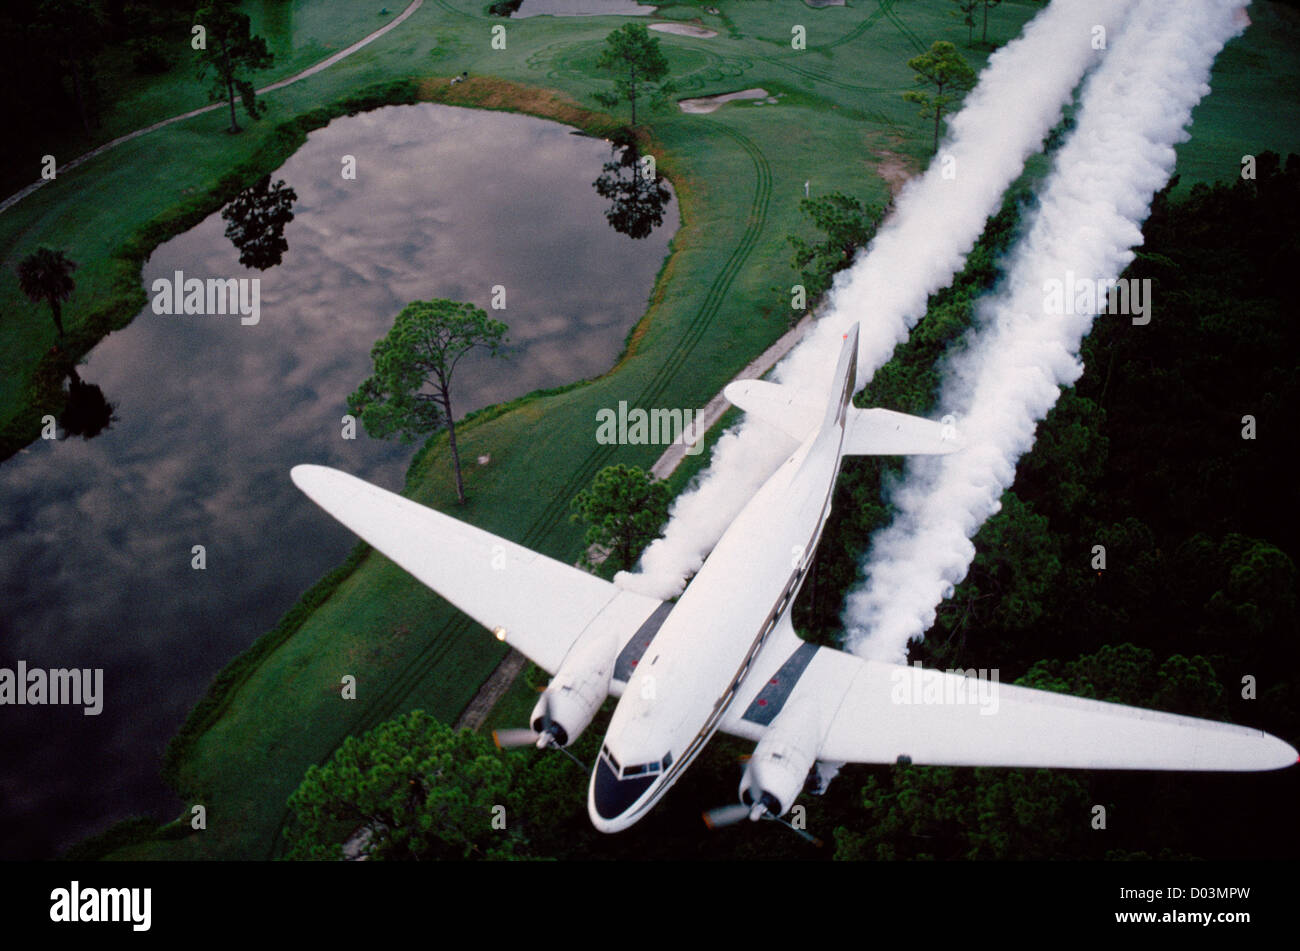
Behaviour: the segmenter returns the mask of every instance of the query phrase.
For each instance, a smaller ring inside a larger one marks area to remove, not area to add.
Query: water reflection
[[[285,226],[293,219],[293,202],[297,200],[297,193],[281,179],[272,184],[268,174],[242,192],[222,209],[221,215],[228,223],[224,234],[239,251],[239,263],[245,267],[266,270],[280,264],[288,245],[284,237]]]
[[[63,438],[70,436],[80,436],[85,439],[90,439],[102,434],[116,419],[113,405],[108,402],[100,386],[82,381],[74,366],[69,371],[68,401],[58,421],[64,433]]]
[[[613,159],[605,164],[602,173],[593,184],[597,194],[613,202],[605,214],[613,229],[634,239],[644,239],[663,223],[664,211],[671,198],[671,194],[653,165],[647,166],[630,131],[622,130],[614,138],[612,147]]]
[[[610,231],[590,180],[608,156],[606,143],[530,117],[427,105],[391,107],[338,120],[318,131],[273,176],[298,194],[283,236],[293,250],[267,272],[244,270],[217,214],[158,248],[142,272],[143,288],[180,270],[187,276],[260,279],[261,321],[249,327],[233,316],[142,314],[96,347],[78,373],[112,400],[79,395],[93,420],[112,420],[96,439],[40,440],[0,466],[0,666],[104,668],[104,713],[85,717],[79,709],[23,706],[0,708],[0,858],[41,857],[132,813],[174,816],[180,807],[157,779],[160,751],[218,670],[276,623],[302,592],[346,555],[356,536],[319,512],[290,482],[287,471],[298,462],[331,465],[397,490],[414,449],[341,432],[347,397],[374,370],[369,351],[409,301],[436,298],[470,301],[508,323],[515,356],[507,363],[470,353],[459,363],[453,387],[458,415],[537,389],[597,375],[612,365],[645,305],[673,229],[636,242]],[[357,156],[356,180],[341,177],[339,155]],[[192,547],[205,545],[206,569],[191,568]],[[504,311],[491,307],[496,285],[505,289]]]

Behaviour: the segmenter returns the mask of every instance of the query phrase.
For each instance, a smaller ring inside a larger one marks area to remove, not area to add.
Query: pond
[[[275,624],[307,587],[342,560],[356,539],[301,496],[287,475],[298,462],[326,463],[398,491],[416,446],[341,436],[347,398],[372,371],[369,352],[407,302],[443,297],[473,303],[509,325],[509,359],[467,357],[456,369],[452,391],[457,414],[608,370],[643,311],[678,217],[671,196],[660,226],[638,241],[609,227],[609,203],[592,185],[611,160],[611,144],[531,117],[424,105],[390,107],[338,120],[318,131],[270,179],[295,193],[281,264],[262,270],[244,268],[219,213],[158,248],[143,270],[144,288],[174,277],[259,280],[256,317],[156,313],[151,302],[130,326],[101,342],[78,372],[82,387],[99,387],[115,418],[97,437],[39,441],[0,467],[0,577],[6,605],[0,621],[0,669],[103,668],[102,713],[87,716],[81,705],[0,707],[0,858],[45,857],[118,819],[142,812],[170,819],[181,806],[158,779],[159,754],[217,671]],[[191,567],[198,544],[204,546],[205,569]]]

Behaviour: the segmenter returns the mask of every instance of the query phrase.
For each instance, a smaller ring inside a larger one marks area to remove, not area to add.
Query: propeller
[[[752,821],[768,820],[777,822],[818,848],[824,844],[817,838],[804,830],[797,828],[788,821],[772,813],[766,803],[766,794],[751,805],[740,803],[710,809],[703,813],[703,820],[708,828],[715,829],[735,824],[745,819]]]
[[[706,826],[711,829],[721,828],[732,825],[750,817],[751,807],[741,803],[737,803],[708,810],[702,814]]]
[[[563,731],[551,718],[551,696],[549,692],[542,692],[541,732],[528,728],[511,728],[493,731],[494,742],[499,749],[512,749],[531,745],[543,750],[550,748],[560,751],[585,771],[590,771],[586,765],[560,743],[556,735]]]
[[[536,745],[544,748],[547,744],[548,736],[537,732],[529,728],[511,728],[493,731],[493,740],[499,749],[512,749],[532,745]]]
[[[549,692],[544,691],[542,695],[541,732],[528,728],[513,728],[494,731],[493,738],[498,748],[507,749],[533,745],[542,750],[553,745],[560,748],[556,740],[556,728],[551,716],[551,698]]]

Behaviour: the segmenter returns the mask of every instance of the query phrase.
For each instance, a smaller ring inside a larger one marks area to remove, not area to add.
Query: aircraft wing
[[[735,704],[721,728],[736,735],[758,740],[765,728],[757,719],[773,719],[788,701],[807,696],[821,713],[819,759],[832,762],[893,763],[904,757],[917,764],[935,765],[1162,770],[1253,771],[1280,768],[1297,763],[1297,751],[1281,739],[1251,728],[1010,685],[937,671],[864,660],[837,650],[805,644],[796,648],[745,706]]]
[[[604,580],[336,470],[316,465],[299,465],[290,472],[294,483],[312,500],[387,557],[553,675],[577,637],[590,626],[598,625],[612,630],[624,646],[662,604],[659,600],[623,590]]]

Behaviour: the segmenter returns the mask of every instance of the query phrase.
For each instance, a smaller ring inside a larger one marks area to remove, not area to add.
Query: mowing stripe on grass
[[[438,6],[449,12],[466,18],[475,19],[481,19],[478,15],[467,12],[459,8],[454,6],[446,0],[436,0]]]
[[[894,0],[879,0],[881,8],[886,14],[891,23],[899,30],[918,53],[924,53],[927,47],[911,29],[905,25],[894,10],[893,5]]]
[[[808,50],[830,50],[850,42],[858,38],[874,25],[886,12],[883,1],[878,9],[865,18],[863,22],[843,36],[828,43],[809,47]]]

